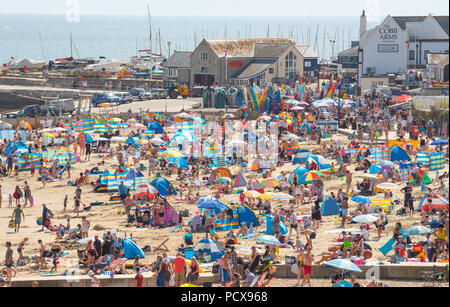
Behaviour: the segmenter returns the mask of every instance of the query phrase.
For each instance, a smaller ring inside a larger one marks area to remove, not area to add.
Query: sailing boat
[[[138,71],[133,74],[136,77],[143,77],[162,78],[163,73],[162,68],[166,60],[166,58],[162,56],[161,51],[162,48],[161,43],[161,36],[159,31],[158,37],[160,52],[159,54],[153,52],[152,31],[151,19],[149,5],[147,5],[148,16],[149,30],[149,37],[150,49],[138,50],[141,55],[133,56],[130,60],[129,67]]]
[[[58,58],[54,60],[56,61],[50,61],[50,62],[56,70],[72,70],[72,69],[85,67],[85,66],[90,64],[94,64],[99,61],[96,61],[92,59],[74,59],[73,54],[73,49],[74,45],[73,42],[72,33],[70,33],[70,57],[62,58]]]

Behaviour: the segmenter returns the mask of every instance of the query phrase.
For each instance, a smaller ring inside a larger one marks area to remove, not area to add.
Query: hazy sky
[[[149,4],[152,16],[163,15],[225,16],[359,16],[362,10],[366,9],[368,16],[405,15],[427,15],[431,13],[438,15],[449,15],[449,4],[447,0],[331,0],[160,0],[156,1],[144,0],[37,0],[1,0],[0,13],[20,13],[27,14],[31,13],[44,14],[67,14],[69,5],[76,10],[78,2],[80,17],[84,14],[146,15],[146,5]]]

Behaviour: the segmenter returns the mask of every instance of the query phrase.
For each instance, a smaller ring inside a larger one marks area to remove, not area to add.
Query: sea
[[[203,38],[222,38],[275,37],[292,38],[299,44],[310,44],[320,59],[329,59],[341,51],[351,47],[351,41],[358,40],[359,26],[359,17],[314,17],[310,16],[296,17],[237,17],[153,16],[126,16],[82,15],[79,20],[67,19],[65,15],[38,15],[0,14],[0,64],[6,63],[13,57],[17,60],[28,58],[40,61],[47,61],[70,56],[70,32],[73,39],[73,57],[78,58],[89,58],[98,59],[104,57],[109,60],[128,61],[132,56],[143,54],[138,51],[152,48],[154,52],[167,56],[175,50],[182,51],[193,51]],[[368,23],[369,28],[376,25]]]

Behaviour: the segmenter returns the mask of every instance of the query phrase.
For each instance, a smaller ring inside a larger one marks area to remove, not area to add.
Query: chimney
[[[367,30],[367,18],[365,14],[365,10],[363,10],[362,16],[360,18],[360,29],[359,33],[360,37],[361,38]]]

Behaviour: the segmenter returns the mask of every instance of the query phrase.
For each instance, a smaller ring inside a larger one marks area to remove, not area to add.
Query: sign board
[[[208,71],[207,67],[202,67],[201,70],[202,73],[207,73]]]
[[[228,67],[242,67],[243,65],[243,61],[239,60],[231,60],[233,61],[228,61]]]

